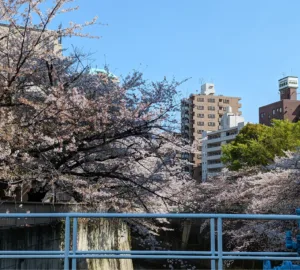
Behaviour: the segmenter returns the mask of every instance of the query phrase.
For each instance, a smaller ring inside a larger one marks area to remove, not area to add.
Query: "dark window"
[[[208,106],[208,110],[214,111],[215,109],[215,107],[213,106]]]
[[[209,100],[208,98],[208,102],[213,103],[215,102],[215,99],[210,98]]]

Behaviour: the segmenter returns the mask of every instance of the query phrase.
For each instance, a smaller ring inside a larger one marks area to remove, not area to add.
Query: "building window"
[[[215,107],[213,106],[208,106],[208,110],[214,111],[215,109]]]
[[[215,118],[215,114],[208,114],[208,118]]]
[[[208,122],[208,126],[215,126],[215,123],[213,122]]]
[[[204,114],[197,114],[197,117],[200,118],[204,118]]]
[[[213,103],[215,102],[215,99],[210,98],[209,97],[208,102]]]
[[[226,107],[223,107],[223,111],[226,111]]]
[[[204,102],[204,98],[197,98],[197,101],[200,102]]]
[[[202,134],[202,130],[197,130],[198,135],[199,134]]]
[[[219,99],[219,102],[222,102],[222,99]]]
[[[197,125],[200,126],[204,126],[204,122],[197,122]]]
[[[200,110],[204,110],[204,106],[197,106],[197,109]]]
[[[264,118],[265,114],[266,113],[261,113],[260,117],[261,115],[261,118]]]
[[[229,99],[228,101],[227,99],[223,101],[224,103],[229,104]]]
[[[272,111],[273,115],[275,115],[276,111],[274,108]]]
[[[282,108],[279,108],[279,111],[282,112]]]

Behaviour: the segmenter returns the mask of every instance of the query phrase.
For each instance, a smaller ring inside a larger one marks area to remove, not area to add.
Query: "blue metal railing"
[[[69,270],[69,259],[71,259],[72,270],[76,270],[77,259],[85,259],[89,258],[98,259],[103,258],[126,259],[192,259],[211,260],[211,269],[223,270],[223,260],[258,260],[262,261],[269,260],[279,260],[300,261],[297,252],[243,252],[223,251],[223,238],[222,225],[223,219],[233,219],[272,220],[296,220],[300,221],[300,215],[273,215],[251,214],[145,214],[123,213],[41,213],[25,214],[16,213],[8,214],[0,213],[0,218],[60,218],[65,219],[65,234],[64,245],[65,249],[62,251],[23,251],[18,250],[14,251],[0,251],[0,259],[8,258],[15,259],[25,258],[64,259],[64,269]],[[157,218],[180,219],[210,219],[210,251],[156,251],[152,250],[142,251],[133,251],[97,250],[81,251],[77,250],[77,238],[78,218],[120,218],[124,219],[137,218]],[[72,249],[70,249],[71,223],[72,218]],[[215,221],[217,221],[217,230],[215,230]],[[215,245],[217,239],[217,250]]]

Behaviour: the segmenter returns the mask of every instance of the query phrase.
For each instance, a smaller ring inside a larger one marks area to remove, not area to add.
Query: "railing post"
[[[68,216],[66,216],[65,223],[65,245],[64,262],[64,270],[69,270],[69,260],[70,242],[70,217]]]
[[[215,256],[215,220],[216,219],[212,218],[210,220],[210,232],[211,248],[211,252],[212,256]],[[216,263],[215,259],[212,259],[211,262],[211,269],[214,270],[216,269]]]
[[[220,217],[218,217],[217,222],[217,229],[218,245],[218,270],[223,270],[223,258],[222,260],[223,252],[222,229],[222,218]]]
[[[72,246],[73,255],[76,255],[77,249],[77,227],[78,225],[77,218],[73,218],[73,248]],[[76,258],[72,258],[72,270],[76,270],[77,268],[77,260]]]

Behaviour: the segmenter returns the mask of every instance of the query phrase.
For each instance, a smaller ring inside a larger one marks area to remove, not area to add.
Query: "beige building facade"
[[[221,95],[216,95],[215,86],[211,83],[207,83],[201,86],[201,94],[193,94],[188,98],[181,100],[181,130],[183,139],[188,143],[195,146],[196,150],[194,153],[185,153],[183,156],[184,159],[188,159],[193,165],[184,169],[190,172],[196,180],[202,180],[202,148],[201,141],[203,131],[216,131],[220,129],[221,125],[220,121],[222,117],[226,112],[226,109],[229,105],[232,109],[232,112],[237,115],[241,115],[240,107],[241,109],[240,97],[233,97]]]

